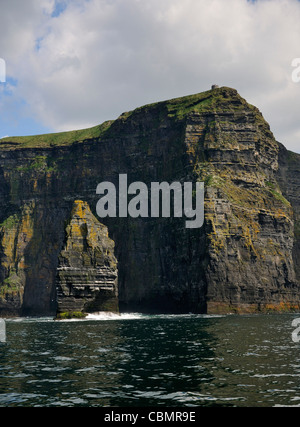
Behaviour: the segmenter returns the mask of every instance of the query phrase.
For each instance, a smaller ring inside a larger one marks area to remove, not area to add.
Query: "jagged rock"
[[[107,311],[118,311],[117,261],[114,255],[114,242],[109,238],[107,227],[100,223],[91,212],[88,203],[75,200],[70,219],[66,228],[66,235],[64,247],[59,256],[59,262],[57,270],[57,279],[56,283],[58,307],[57,310],[58,315],[63,315],[69,313]]]
[[[230,109],[219,106],[215,110],[205,114],[190,114],[187,119],[186,142],[190,156],[190,161],[199,177],[206,181],[205,213],[208,263],[205,272],[207,287],[206,299],[208,312],[213,313],[217,312],[256,311],[284,306],[297,309],[299,305],[299,289],[296,279],[292,254],[294,239],[292,206],[284,197],[276,180],[279,147],[267,124],[258,110],[241,99],[236,92],[223,90],[224,99],[230,97]]]
[[[2,285],[0,288],[0,309],[3,315],[19,314],[23,303],[26,277],[25,273],[26,269],[25,252],[33,233],[32,222],[33,206],[24,206],[21,212],[17,216],[16,214],[9,217],[1,224],[0,239],[1,250],[0,254],[1,260],[1,267],[0,272]]]
[[[3,222],[0,227],[0,315],[17,315],[22,316],[52,314],[56,309],[56,292],[54,287],[59,250],[64,234],[63,226],[65,219],[65,208],[61,205],[59,209],[50,201],[45,204],[41,204],[34,200],[29,200],[20,208],[16,209],[15,213],[9,216]]]

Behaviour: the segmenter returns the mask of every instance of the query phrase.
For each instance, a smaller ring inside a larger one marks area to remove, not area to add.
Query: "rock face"
[[[50,204],[46,207],[37,204],[35,200],[28,200],[15,209],[15,213],[7,217],[1,225],[0,232],[0,275],[1,279],[0,294],[0,305],[1,315],[41,315],[45,313],[53,313],[56,308],[56,291],[54,286],[56,273],[58,249],[57,242],[61,237],[61,227],[63,223],[62,212]]]
[[[118,311],[117,261],[114,255],[114,243],[108,236],[108,229],[98,221],[91,212],[87,202],[75,201],[72,211],[70,220],[66,228],[66,237],[64,247],[59,256],[59,261],[57,271],[57,280],[56,285],[58,306],[57,311],[58,315],[62,315],[65,313],[85,313],[99,311]]]
[[[284,195],[291,203],[293,210],[294,234],[294,242],[292,252],[296,277],[298,281],[300,277],[300,155],[287,150],[282,144],[279,144],[279,166],[276,174],[276,178]]]
[[[258,109],[250,105],[233,89],[222,87],[195,95],[149,105],[121,115],[117,120],[83,131],[19,138],[8,138],[0,140],[0,314],[46,314],[65,311],[114,309],[117,295],[120,311],[194,313],[247,312],[299,309],[300,247],[300,201],[299,196],[300,156],[289,152],[277,142]],[[128,184],[139,180],[149,187],[152,182],[205,181],[205,223],[201,229],[185,229],[185,218],[96,218],[97,184],[107,180],[117,187],[120,174],[128,174]],[[116,286],[116,258],[118,262],[118,286]],[[109,291],[111,298],[100,300]]]
[[[22,211],[19,216],[15,215],[8,217],[1,227],[1,243],[2,249],[1,260],[2,276],[3,280],[1,288],[0,308],[4,314],[16,314],[21,308],[23,303],[26,274],[26,270],[25,251],[33,234],[32,220],[33,212],[33,206],[24,205]]]
[[[220,100],[218,109],[205,114],[194,113],[190,115],[187,122],[186,141],[191,154],[191,162],[197,175],[206,182],[206,229],[208,265],[205,272],[207,287],[207,311],[212,313],[238,311],[249,312],[262,310],[298,308],[299,298],[299,289],[296,279],[292,254],[294,242],[293,211],[289,201],[284,198],[276,178],[279,148],[267,124],[257,109],[247,104],[236,94],[226,92],[231,99],[230,109],[220,106],[225,99]]]

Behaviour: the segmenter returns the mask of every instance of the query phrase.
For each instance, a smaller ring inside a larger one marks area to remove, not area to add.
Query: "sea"
[[[300,314],[238,315],[215,316],[211,315],[148,315],[136,313],[121,314],[97,313],[83,320],[69,320],[57,321],[50,318],[27,318],[5,319],[6,340],[0,344],[0,407],[167,407],[186,408],[209,407],[300,407],[300,343],[296,342],[295,320]]]

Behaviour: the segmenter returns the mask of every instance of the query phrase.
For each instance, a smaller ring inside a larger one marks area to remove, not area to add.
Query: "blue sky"
[[[65,11],[68,5],[68,1],[62,1],[56,0],[54,6],[53,5],[53,10],[51,14],[51,17],[54,18],[58,17],[59,15]]]
[[[83,128],[96,125],[108,119],[114,119],[124,112],[148,103],[204,91],[214,83],[236,88],[242,96],[261,110],[278,140],[294,151],[300,152],[300,84],[292,81],[292,60],[300,56],[300,1],[293,0],[163,0],[1,0],[0,29],[0,57],[6,62],[6,83],[0,83],[0,136],[27,135]]]
[[[48,127],[32,115],[29,106],[24,98],[18,98],[14,93],[18,86],[18,81],[8,76],[7,75],[5,84],[0,84],[0,92],[1,100],[4,106],[1,110],[0,125],[0,137],[9,136],[29,135],[47,133],[52,131],[51,127]]]

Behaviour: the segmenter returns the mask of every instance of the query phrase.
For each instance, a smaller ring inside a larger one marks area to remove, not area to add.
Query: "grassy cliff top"
[[[167,113],[168,117],[178,120],[182,120],[185,116],[191,112],[207,112],[211,111],[220,112],[243,110],[246,108],[250,108],[258,112],[256,108],[248,104],[238,93],[235,89],[225,87],[221,87],[200,93],[146,105],[122,114],[119,118],[123,121],[131,118],[140,113],[146,113],[154,109],[160,108]],[[64,132],[29,136],[7,137],[0,140],[0,150],[12,150],[20,148],[45,148],[58,146],[67,146],[76,143],[80,143],[100,137],[108,130],[115,121],[107,121],[102,124],[91,128]]]
[[[58,146],[65,146],[70,145],[76,142],[83,142],[92,139],[100,137],[111,125],[112,121],[107,121],[100,125],[91,128],[79,130],[65,132],[44,134],[40,135],[26,136],[8,137],[0,139],[0,150],[3,149],[30,148],[44,148]]]

